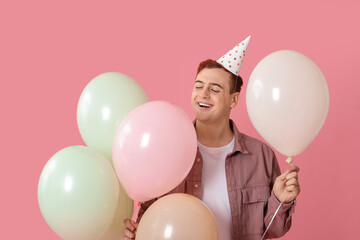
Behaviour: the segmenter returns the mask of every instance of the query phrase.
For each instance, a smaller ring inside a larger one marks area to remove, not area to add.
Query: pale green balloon
[[[118,179],[113,168],[109,163],[106,158],[95,150],[84,146],[71,146],[59,151],[48,161],[43,170],[40,177],[38,187],[38,200],[41,212],[49,226],[61,237],[66,240],[87,240],[98,239],[105,233],[113,219],[118,205],[119,189]]]
[[[148,102],[148,98],[144,90],[138,83],[128,76],[120,73],[111,72],[101,74],[93,79],[85,88],[82,93],[79,100],[77,110],[77,121],[80,134],[87,145],[94,148],[103,154],[112,164],[112,148],[114,137],[119,126],[125,117],[134,109],[140,105]]]

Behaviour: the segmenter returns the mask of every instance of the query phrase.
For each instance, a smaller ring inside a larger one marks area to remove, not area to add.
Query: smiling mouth
[[[202,102],[198,103],[198,106],[201,108],[210,108],[213,106],[211,104],[201,103]]]

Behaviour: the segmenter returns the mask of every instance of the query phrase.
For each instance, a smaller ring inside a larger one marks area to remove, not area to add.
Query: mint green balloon
[[[38,200],[41,212],[48,225],[61,237],[66,240],[91,240],[99,239],[105,233],[113,219],[117,210],[119,193],[119,185],[117,177],[113,168],[105,157],[93,149],[83,146],[71,146],[59,151],[48,161],[43,170],[40,177],[38,187]]]
[[[77,110],[77,121],[80,134],[87,145],[94,148],[100,152],[112,163],[112,149],[113,141],[119,126],[125,117],[134,109],[140,105],[148,102],[148,98],[144,90],[138,83],[128,76],[120,73],[111,72],[101,74],[93,79],[85,88],[82,93],[79,100]]]

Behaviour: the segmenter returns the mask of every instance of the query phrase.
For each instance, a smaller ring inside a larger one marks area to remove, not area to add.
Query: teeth
[[[212,106],[204,103],[199,103],[199,106],[204,107],[210,107]]]

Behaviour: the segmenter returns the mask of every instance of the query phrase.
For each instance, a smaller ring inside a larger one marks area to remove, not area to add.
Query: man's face
[[[230,94],[230,78],[231,74],[222,69],[216,68],[205,68],[199,72],[199,73],[196,77],[191,99],[192,106],[197,119],[198,120],[210,123],[219,121],[225,118],[228,120],[231,108],[235,106],[237,102],[238,93]]]

